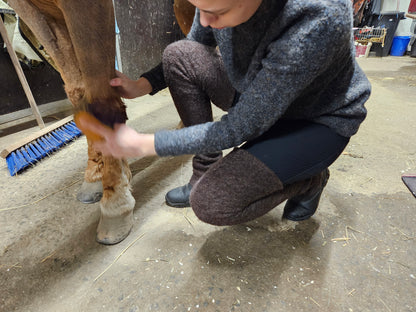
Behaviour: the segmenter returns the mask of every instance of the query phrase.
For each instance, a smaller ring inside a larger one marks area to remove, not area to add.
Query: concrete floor
[[[402,173],[416,173],[416,58],[402,57],[358,59],[372,82],[373,92],[367,106],[369,113],[359,132],[351,141],[345,152],[331,167],[331,178],[324,192],[318,212],[312,219],[299,223],[281,223],[282,205],[256,221],[233,227],[216,227],[199,222],[190,209],[175,209],[164,205],[164,195],[170,188],[186,183],[190,175],[190,157],[132,159],[131,164],[133,175],[133,193],[136,203],[134,228],[126,240],[115,246],[98,245],[94,240],[99,214],[99,204],[84,205],[76,201],[76,193],[81,184],[86,160],[86,141],[83,137],[16,177],[10,177],[4,161],[0,168],[0,311],[61,311],[141,311],[260,311],[264,312],[285,311],[416,311],[416,200],[400,180]],[[158,95],[128,102],[130,124],[142,132],[174,127],[179,121],[168,93],[163,92]],[[0,137],[0,149],[32,130],[31,128],[18,133]]]

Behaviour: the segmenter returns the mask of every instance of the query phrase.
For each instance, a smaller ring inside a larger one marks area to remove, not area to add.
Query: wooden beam
[[[32,109],[32,111],[41,130],[46,127],[43,121],[38,108],[35,100],[20,64],[16,54],[10,41],[4,24],[2,18],[0,18],[0,32],[4,42],[5,42],[8,52],[19,79],[21,83],[27,98]]]

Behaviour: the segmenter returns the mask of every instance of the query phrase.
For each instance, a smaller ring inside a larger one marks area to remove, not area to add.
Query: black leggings
[[[241,148],[246,150],[266,164],[277,175],[284,185],[307,179],[318,174],[331,165],[339,156],[349,142],[349,138],[338,135],[335,131],[326,126],[308,121],[300,120],[279,120],[273,127],[259,137],[244,144]]]

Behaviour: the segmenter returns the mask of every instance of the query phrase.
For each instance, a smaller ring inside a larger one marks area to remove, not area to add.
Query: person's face
[[[200,24],[205,27],[211,26],[210,27],[219,29],[227,27],[234,27],[245,22],[251,18],[257,10],[263,0],[187,0],[200,10]]]

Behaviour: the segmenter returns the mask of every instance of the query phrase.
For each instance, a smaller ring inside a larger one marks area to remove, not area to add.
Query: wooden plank
[[[6,45],[8,52],[16,71],[23,88],[38,124],[41,129],[45,127],[45,125],[43,121],[34,98],[27,81],[16,54],[8,37],[7,31],[4,24],[2,19],[0,17],[0,33]]]
[[[34,120],[35,119],[30,108],[27,108],[10,113],[6,114],[0,115],[0,130]],[[73,110],[73,106],[68,99],[60,100],[41,105],[39,106],[39,110],[42,116],[48,116],[65,112],[69,112]]]
[[[405,16],[409,18],[416,19],[416,14],[414,14],[406,13]]]
[[[29,136],[11,145],[3,150],[0,154],[1,158],[5,158],[12,152],[39,138],[56,129],[73,120],[73,115],[71,115],[51,125],[46,127],[41,130],[36,132]]]

